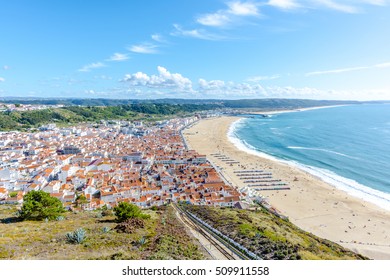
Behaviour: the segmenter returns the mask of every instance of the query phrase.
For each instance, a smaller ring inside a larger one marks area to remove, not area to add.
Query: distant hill
[[[214,109],[217,107],[206,104],[180,104],[176,105],[170,104],[161,104],[146,103],[142,104],[136,104],[109,106],[70,106],[58,108],[52,108],[36,110],[20,111],[7,111],[0,113],[0,130],[23,130],[36,127],[40,125],[51,123],[56,123],[60,125],[70,125],[85,122],[97,122],[101,120],[126,120],[131,121],[135,120],[156,121],[175,115],[180,116],[197,111],[201,111]]]
[[[1,97],[0,102],[4,103],[35,104],[53,105],[62,104],[66,106],[70,106],[74,105],[81,106],[110,106],[136,104],[169,104],[174,105],[193,104],[198,105],[202,104],[213,105],[217,108],[221,107],[228,108],[275,108],[279,109],[284,108],[292,108],[335,105],[344,104],[356,104],[360,102],[354,101],[317,100],[303,99],[247,99],[233,100],[211,99],[153,99],[148,100],[136,99],[83,99],[71,98],[67,99],[55,98],[28,98],[6,97]]]
[[[21,99],[3,98],[0,102],[11,104],[54,105],[64,105],[64,107],[24,111],[10,111],[6,110],[0,113],[0,130],[24,130],[48,123],[56,123],[62,125],[70,125],[82,122],[96,122],[102,120],[127,120],[131,121],[136,120],[155,121],[168,118],[174,116],[183,116],[187,114],[201,111],[214,110],[240,110],[245,109],[246,112],[260,110],[283,110],[323,106],[347,104],[359,104],[359,102],[353,101],[310,100],[304,99],[253,99],[231,100],[222,100],[168,99],[146,100],[96,99]]]

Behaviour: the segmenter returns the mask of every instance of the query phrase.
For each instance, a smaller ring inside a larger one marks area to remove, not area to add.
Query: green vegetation
[[[73,232],[68,232],[66,235],[67,241],[72,244],[81,244],[85,241],[86,237],[86,231],[82,228],[78,228],[80,229],[77,229]]]
[[[259,99],[227,100],[196,100],[174,99],[148,100],[123,100],[101,99],[30,99],[25,100],[4,100],[3,102],[18,104],[44,104],[48,105],[63,104],[67,107],[25,111],[7,111],[0,113],[0,130],[24,130],[48,123],[55,123],[59,125],[67,125],[76,124],[82,122],[97,122],[101,120],[125,120],[132,121],[136,120],[153,121],[158,121],[174,116],[184,116],[194,112],[219,109],[238,109],[261,110],[293,109],[317,106],[323,106],[345,104],[356,104],[359,102],[345,101],[330,101],[310,100],[288,99]]]
[[[24,220],[43,220],[47,219],[50,220],[54,220],[58,217],[65,211],[60,200],[56,198],[52,197],[47,193],[43,191],[31,191],[24,196],[24,200],[23,205],[20,212],[20,218]]]
[[[337,244],[327,240],[318,237],[302,230],[291,223],[278,217],[264,209],[254,211],[212,207],[196,206],[186,205],[186,209],[200,218],[209,224],[256,254],[263,259],[323,259],[327,260],[340,259],[365,259],[365,257],[348,250]]]
[[[77,195],[75,202],[75,206],[76,208],[80,206],[81,207],[86,204],[88,203],[88,201],[84,194],[80,194],[82,195]]]
[[[125,202],[121,202],[115,207],[114,208],[114,212],[118,222],[122,222],[133,218],[150,219],[150,215],[144,214],[138,206]]]
[[[162,104],[169,105],[201,105],[202,107],[197,109],[204,110],[219,108],[274,108],[278,109],[285,108],[293,108],[347,104],[357,104],[360,102],[354,101],[317,100],[301,99],[249,99],[233,100],[211,99],[173,99],[167,98],[163,99],[145,100],[117,99],[111,99],[97,98],[91,99],[85,98],[81,99],[69,98],[65,99],[55,98],[39,99],[41,98],[26,98],[22,99],[14,98],[0,98],[0,102],[11,104],[19,103],[20,104],[33,104],[56,105],[61,104],[65,106],[104,106],[133,105],[142,105],[153,104],[158,105]]]
[[[103,120],[113,120],[111,119],[134,121],[134,120],[157,121],[171,117],[174,115],[183,116],[187,113],[193,112],[210,108],[206,105],[187,105],[151,104],[132,104],[130,105],[123,105],[103,107],[93,107],[89,106],[85,107],[74,106],[39,110],[4,112],[0,113],[0,130],[24,130],[36,127],[44,124],[53,123],[60,125],[69,125],[84,122],[97,122]]]
[[[18,206],[0,205],[0,259],[36,259],[47,260],[51,259],[68,260],[80,259],[87,260],[91,259],[114,260],[124,259],[133,260],[162,259],[204,259],[207,253],[203,252],[199,244],[188,235],[185,228],[177,218],[172,207],[158,207],[157,211],[144,210],[145,214],[149,214],[151,218],[143,220],[145,226],[136,228],[132,233],[123,233],[113,230],[117,224],[113,216],[97,217],[101,210],[91,211],[69,212],[63,213],[64,220],[59,221],[53,220],[46,223],[28,220],[16,222],[14,218]],[[84,229],[87,238],[81,243],[69,243],[66,233],[75,231],[80,228]]]
[[[9,195],[9,197],[13,198],[17,196],[18,192],[10,192]]]

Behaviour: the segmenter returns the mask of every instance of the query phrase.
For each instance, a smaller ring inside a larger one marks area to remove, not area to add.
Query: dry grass
[[[15,221],[7,223],[7,218],[15,217],[16,207],[0,205],[0,218],[2,222],[0,229],[0,259],[42,259],[46,260],[53,259],[141,259],[158,258],[177,259],[188,259],[180,252],[167,248],[168,253],[154,244],[155,237],[170,235],[164,231],[164,226],[160,223],[163,215],[168,223],[174,228],[180,223],[172,215],[168,215],[168,208],[163,208],[158,211],[146,211],[152,218],[145,220],[145,228],[139,228],[131,234],[119,233],[114,230],[116,223],[113,216],[102,217],[100,211],[74,213],[70,212],[64,213],[64,220],[44,222],[36,221]],[[183,231],[181,235],[174,237],[174,242],[167,247],[179,244],[185,249],[192,251],[186,256],[199,259],[203,258],[202,254],[192,253],[199,251],[197,246],[192,241],[190,237]],[[69,244],[65,236],[67,232],[71,232],[79,228],[85,229],[87,237],[86,241],[81,244]],[[111,228],[109,232],[104,232],[103,227]]]
[[[339,259],[366,259],[364,257],[344,248],[337,244],[320,238],[302,230],[291,223],[276,216],[263,209],[256,211],[242,210],[227,208],[208,207],[198,206],[186,206],[188,210],[219,230],[223,233],[241,244],[264,259],[324,259],[328,260]]]

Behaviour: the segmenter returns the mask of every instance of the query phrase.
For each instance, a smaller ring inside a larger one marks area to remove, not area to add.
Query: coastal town
[[[257,199],[254,194],[240,190],[229,184],[206,157],[188,148],[181,134],[181,130],[197,122],[200,116],[160,121],[152,125],[137,121],[133,122],[123,121],[103,121],[98,124],[85,124],[77,126],[60,128],[53,124],[41,126],[38,132],[31,133],[13,132],[3,132],[0,136],[0,204],[22,204],[24,195],[33,190],[42,190],[59,199],[68,210],[76,206],[85,210],[94,210],[105,206],[111,208],[123,201],[132,203],[142,208],[164,205],[170,202],[184,202],[196,205],[229,206],[233,207]],[[78,203],[83,196],[82,204]]]

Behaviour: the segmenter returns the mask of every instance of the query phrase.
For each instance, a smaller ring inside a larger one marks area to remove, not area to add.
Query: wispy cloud
[[[208,81],[204,79],[199,79],[198,84],[197,92],[202,95],[206,95],[208,97],[228,98],[241,97],[262,97],[266,95],[265,89],[259,84],[238,83],[222,81],[223,80],[212,80]]]
[[[154,44],[150,43],[142,43],[144,44],[133,45],[127,49],[129,50],[129,51],[137,53],[146,54],[154,54],[158,52],[157,48],[158,46]]]
[[[207,14],[200,16],[197,20],[197,22],[203,25],[216,27],[223,26],[227,24],[232,21],[231,20],[230,17],[222,12],[219,12],[211,14]]]
[[[160,34],[152,34],[151,36],[152,40],[153,40],[160,43],[166,43],[166,41],[164,37]]]
[[[259,11],[257,6],[258,5],[253,2],[249,2],[233,1],[235,2],[231,2],[227,3],[227,4],[229,8],[227,11],[227,13],[228,13],[241,16],[255,16],[259,14]]]
[[[284,10],[288,10],[295,9],[300,7],[302,6],[295,1],[296,0],[269,0],[268,5],[276,7]]]
[[[116,53],[115,53],[107,60],[110,61],[124,61],[129,59],[129,58],[128,54]]]
[[[250,77],[246,79],[249,82],[257,82],[267,80],[272,80],[280,78],[280,75],[272,75],[268,76],[258,76]]]
[[[217,12],[200,15],[196,20],[199,24],[207,26],[218,27],[225,26],[234,22],[241,17],[255,16],[259,15],[258,5],[253,2],[247,2],[236,1],[232,2],[227,2],[227,9],[218,10]]]
[[[3,68],[5,70],[9,70],[9,66],[8,65],[4,65]]]
[[[99,68],[106,67],[106,65],[100,62],[96,62],[98,63],[93,63],[86,65],[79,69],[77,70],[80,72],[90,72],[91,70]]]
[[[180,25],[176,24],[173,24],[175,30],[169,34],[176,36],[189,37],[206,40],[222,40],[224,37],[210,33],[202,29],[195,29],[189,30],[183,29]]]
[[[318,4],[326,7],[332,9],[342,12],[347,13],[357,13],[361,10],[356,6],[354,6],[347,4],[339,3],[339,1],[329,0],[315,0],[314,2],[318,3]]]
[[[0,78],[0,82],[5,82],[5,79],[1,77]]]
[[[390,1],[386,0],[360,0],[356,1],[348,0],[270,0],[264,5],[268,5],[282,10],[303,9],[328,9],[335,10],[339,12],[348,13],[352,14],[361,12],[365,9],[363,7],[366,5],[370,5],[383,6],[387,5]]]
[[[94,76],[94,79],[101,80],[112,80],[112,77],[104,75],[99,75],[101,76]]]
[[[386,63],[382,63],[374,65],[375,68],[389,68],[390,66],[390,62],[384,62]]]
[[[365,66],[354,67],[344,68],[334,69],[330,70],[320,71],[315,71],[306,73],[305,76],[311,76],[329,74],[335,74],[349,72],[362,70],[380,68],[390,68],[390,62],[384,62],[386,63],[375,64],[377,65]]]
[[[334,74],[348,72],[362,70],[370,68],[368,67],[352,67],[348,68],[344,68],[321,71],[317,71],[311,72],[304,74],[307,76],[321,75],[326,74]]]

